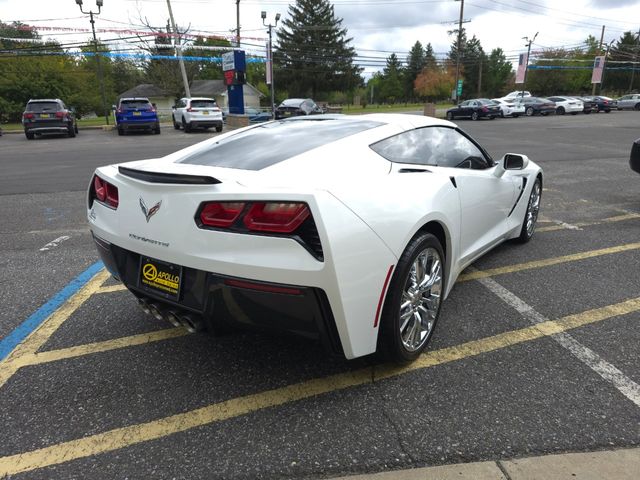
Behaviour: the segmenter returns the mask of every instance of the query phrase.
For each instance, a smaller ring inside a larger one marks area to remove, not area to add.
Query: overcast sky
[[[640,27],[640,0],[566,0],[562,2],[546,0],[466,0],[464,6],[465,27],[469,38],[476,34],[488,54],[492,48],[501,47],[509,57],[525,50],[523,37],[532,37],[539,32],[532,49],[555,46],[577,46],[590,34],[600,39],[602,25],[606,25],[604,40],[608,42],[619,37],[624,31],[631,30],[637,32]],[[363,56],[384,58],[395,51],[402,59],[417,39],[424,44],[430,42],[437,53],[446,54],[454,37],[447,32],[455,28],[460,12],[460,1],[450,0],[334,0],[336,15],[342,17],[358,53]],[[37,26],[89,28],[88,18],[82,17],[74,0],[0,0],[0,20],[5,22],[17,20]],[[180,25],[190,25],[192,31],[203,31],[221,35],[230,35],[236,24],[236,0],[171,0],[176,22]],[[103,12],[96,19],[96,29],[140,29],[141,18],[146,18],[152,25],[163,26],[168,18],[166,0],[104,0]],[[247,37],[247,49],[258,53],[256,45],[262,45],[266,34],[260,15],[261,10],[266,10],[270,20],[278,13],[286,17],[290,2],[285,0],[240,0],[240,15],[242,35]],[[42,36],[55,38],[63,43],[87,39],[87,34],[73,35],[68,33],[41,30]],[[96,11],[95,0],[84,0],[84,8]],[[117,38],[118,33],[98,33],[103,40]],[[364,71],[367,76],[378,68],[369,65]]]

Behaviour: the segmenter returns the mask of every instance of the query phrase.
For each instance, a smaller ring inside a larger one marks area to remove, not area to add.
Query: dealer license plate
[[[203,115],[209,115],[209,111],[203,111],[203,113],[202,111]]]
[[[141,116],[142,114],[141,112],[135,111],[133,113],[134,116]]]
[[[140,262],[139,285],[141,289],[168,299],[177,301],[179,299],[182,275],[182,267],[180,266],[147,257],[142,256]]]
[[[48,118],[51,116],[48,114],[40,114],[40,118]]]

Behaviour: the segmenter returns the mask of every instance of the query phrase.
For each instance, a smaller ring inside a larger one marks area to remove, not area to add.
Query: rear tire
[[[154,127],[153,132],[155,134],[160,134],[161,132],[160,125],[159,123]]]
[[[558,107],[556,110],[556,114],[560,115],[564,115],[566,113],[564,107]]]
[[[527,208],[518,240],[519,242],[524,243],[528,242],[532,237],[535,231],[541,200],[542,190],[540,178],[536,178],[528,201]]]
[[[446,116],[447,120],[449,120],[450,121],[454,119],[453,113],[451,112],[447,112]]]
[[[118,127],[117,130],[119,136],[123,136],[124,134],[124,130],[120,127]]]
[[[638,103],[634,106],[634,110],[639,111],[640,111],[640,103]]]
[[[378,337],[379,350],[387,359],[400,363],[410,362],[419,357],[430,341],[440,312],[445,281],[444,270],[444,255],[442,247],[436,237],[429,233],[420,233],[410,241],[400,258],[388,288],[380,321],[380,331]]]
[[[217,126],[216,128],[216,132],[221,132],[223,128],[222,126]]]
[[[532,107],[527,107],[527,109],[525,111],[525,115],[530,117],[534,115],[534,111]]]
[[[25,130],[25,135],[28,140],[33,140],[34,138],[35,137],[33,132],[30,132]]]
[[[182,125],[183,129],[186,133],[190,133],[192,129],[191,126],[191,124],[186,122],[184,116],[182,119]]]
[[[475,121],[479,120],[479,115],[478,113],[474,111],[471,116],[471,118],[474,122]]]
[[[180,130],[180,124],[177,122],[176,122],[174,117],[172,115],[172,120],[174,129],[176,130]]]

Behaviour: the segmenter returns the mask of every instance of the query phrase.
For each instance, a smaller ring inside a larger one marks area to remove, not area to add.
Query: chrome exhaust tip
[[[195,333],[204,330],[204,323],[200,320],[197,319],[190,315],[181,315],[181,321],[185,328],[191,333]]]
[[[167,311],[165,319],[175,327],[179,327],[183,325],[176,311]]]
[[[162,312],[160,308],[157,304],[149,304],[149,308],[151,312],[152,315],[158,320],[163,320],[164,318],[162,314]]]
[[[138,301],[140,307],[145,314],[149,314],[152,312],[151,311],[145,299],[139,298]]]

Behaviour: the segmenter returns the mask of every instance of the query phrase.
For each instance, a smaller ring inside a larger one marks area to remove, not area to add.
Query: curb
[[[569,479],[592,480],[614,479],[619,480],[637,480],[640,469],[640,448],[625,449],[582,453],[557,454],[515,459],[458,464],[384,472],[372,474],[336,477],[331,480],[500,480],[565,480]]]

